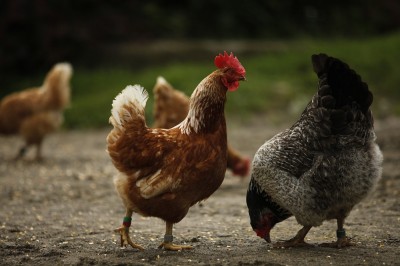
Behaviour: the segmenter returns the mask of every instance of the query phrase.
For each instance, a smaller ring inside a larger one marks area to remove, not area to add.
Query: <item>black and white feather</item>
[[[337,59],[324,54],[312,55],[313,68],[319,78],[318,91],[306,107],[299,120],[290,128],[278,134],[261,146],[255,155],[253,162],[253,169],[247,197],[249,213],[260,207],[260,203],[256,204],[253,199],[257,198],[262,201],[262,205],[268,208],[284,220],[291,214],[295,216],[298,222],[303,225],[316,226],[321,225],[324,220],[337,218],[341,216],[346,217],[354,206],[367,196],[381,176],[381,166],[383,158],[380,150],[375,141],[376,137],[374,132],[372,112],[369,110],[373,97],[366,83],[361,80],[360,76],[345,63]]]

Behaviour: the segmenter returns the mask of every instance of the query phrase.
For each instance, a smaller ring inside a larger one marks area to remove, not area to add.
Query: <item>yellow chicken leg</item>
[[[123,223],[121,227],[114,230],[115,232],[120,234],[120,239],[121,247],[123,247],[129,245],[133,248],[139,249],[140,250],[144,250],[144,248],[137,244],[131,241],[129,234],[129,226],[130,228],[132,217],[131,219],[132,213],[132,211],[128,210],[127,209],[126,215],[123,220]]]
[[[172,234],[173,224],[168,222],[166,224],[166,233],[164,237],[164,242],[160,244],[161,245],[157,248],[163,248],[166,250],[177,251],[185,249],[191,249],[194,247],[187,245],[176,245],[172,243],[173,241],[173,236]]]

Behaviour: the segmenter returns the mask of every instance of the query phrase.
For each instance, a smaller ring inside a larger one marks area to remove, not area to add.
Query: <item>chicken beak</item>
[[[241,76],[237,79],[240,81],[247,81],[245,77],[243,76]]]
[[[269,233],[264,236],[264,240],[269,243],[271,243],[271,241]]]

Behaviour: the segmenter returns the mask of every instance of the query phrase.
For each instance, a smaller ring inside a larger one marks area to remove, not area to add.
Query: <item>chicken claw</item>
[[[121,227],[116,229],[113,231],[120,234],[120,239],[121,247],[125,247],[128,245],[129,245],[133,248],[134,248],[138,249],[142,251],[145,249],[139,245],[132,242],[129,235],[129,228],[123,226]]]
[[[175,251],[179,251],[185,249],[191,249],[194,247],[187,245],[176,245],[170,242],[164,242],[160,244],[158,248],[164,248],[166,250]]]
[[[305,226],[301,229],[300,229],[296,235],[296,236],[289,240],[281,242],[278,242],[273,245],[274,248],[278,248],[295,247],[309,247],[313,246],[309,244],[304,241],[304,238],[311,228],[311,226]]]
[[[337,219],[338,224],[338,228],[336,233],[337,237],[337,241],[336,242],[328,243],[324,243],[319,246],[323,247],[340,248],[342,248],[352,246],[356,245],[355,244],[351,242],[351,238],[348,237],[347,238],[345,229],[343,228],[344,218],[342,217]]]
[[[352,246],[356,245],[351,241],[351,238],[349,238],[345,236],[346,237],[338,238],[336,242],[328,243],[323,243],[319,245],[322,247],[339,248],[350,247],[348,246]]]
[[[299,240],[299,239],[294,238],[286,241],[281,241],[274,244],[273,245],[274,248],[281,248],[298,247],[312,247],[313,245],[307,243],[303,240]]]
[[[172,225],[171,223],[167,223],[167,228],[166,232],[168,232],[164,237],[164,242],[160,244],[158,248],[163,248],[166,250],[175,251],[179,251],[185,249],[190,249],[194,248],[192,246],[184,245],[176,245],[172,243],[173,241],[173,235],[169,233],[172,233]]]

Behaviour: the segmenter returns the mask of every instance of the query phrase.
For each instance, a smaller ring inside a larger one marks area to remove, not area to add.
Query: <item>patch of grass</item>
[[[338,39],[324,40],[316,40],[306,39],[283,42],[281,49],[271,49],[261,53],[238,56],[247,71],[247,82],[242,82],[237,92],[229,93],[226,111],[229,117],[238,118],[246,117],[258,114],[280,117],[278,114],[284,115],[283,119],[290,117],[297,117],[315,92],[317,81],[316,75],[313,73],[310,58],[311,54],[323,52],[341,59],[346,62],[362,76],[363,80],[367,82],[375,97],[373,105],[373,110],[376,116],[382,117],[394,114],[400,116],[400,109],[397,103],[400,99],[400,65],[397,60],[400,56],[400,33],[387,36],[353,40]],[[148,124],[152,123],[153,96],[152,92],[157,76],[162,75],[176,88],[182,90],[189,96],[195,87],[203,78],[214,70],[213,57],[204,61],[188,62],[173,61],[173,63],[160,66],[147,66],[142,69],[132,69],[124,67],[101,67],[94,69],[75,68],[72,80],[72,105],[66,112],[65,127],[70,128],[102,127],[107,125],[112,101],[119,92],[129,84],[140,84],[148,90],[150,97],[146,109]],[[24,80],[21,84],[29,83]]]
[[[101,127],[107,125],[113,99],[128,85],[140,84],[149,92],[150,96],[146,106],[146,111],[147,121],[150,126],[153,122],[152,113],[154,99],[152,93],[153,87],[159,74],[166,77],[169,82],[189,95],[200,80],[199,77],[204,77],[213,70],[212,66],[206,66],[199,64],[185,63],[187,64],[175,64],[164,68],[156,67],[146,69],[141,71],[124,68],[104,68],[88,70],[86,69],[75,69],[72,81],[72,103],[70,108],[66,110],[65,117],[65,126],[69,128],[78,128]]]
[[[341,59],[346,62],[361,75],[362,79],[368,84],[375,97],[372,108],[376,116],[381,117],[392,115],[400,115],[398,104],[400,97],[400,74],[400,65],[397,60],[400,56],[400,33],[384,37],[356,40],[345,40],[341,39],[327,40],[299,40],[291,42],[284,49],[277,52],[266,53],[253,57],[243,59],[248,73],[248,82],[242,84],[236,95],[230,95],[228,106],[229,113],[238,108],[242,111],[253,113],[258,112],[267,112],[272,113],[279,112],[298,116],[314,93],[316,89],[317,79],[312,69],[310,56],[315,53],[326,53]]]

